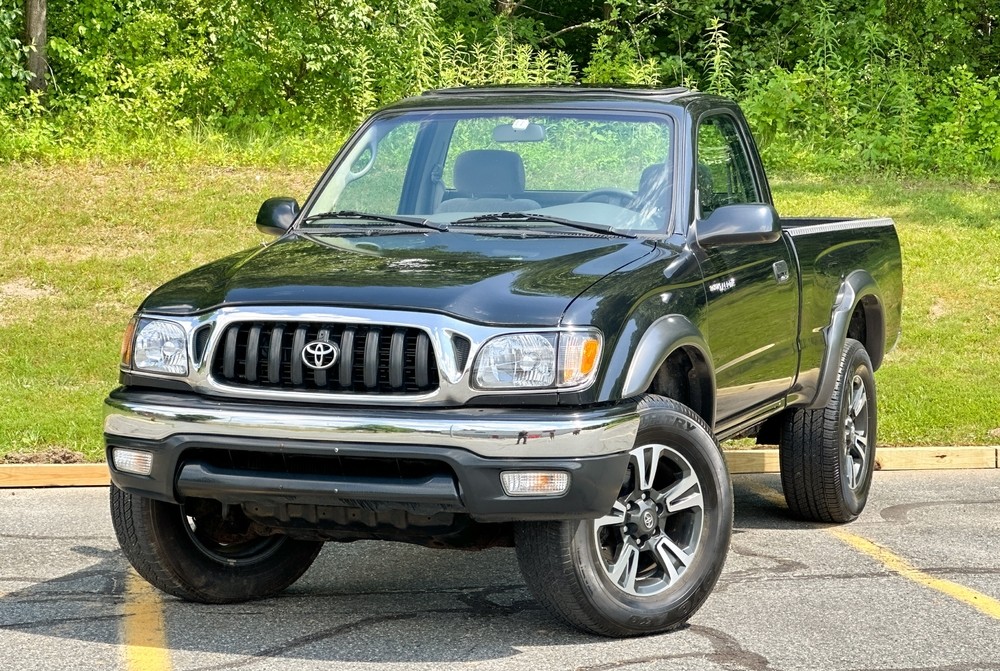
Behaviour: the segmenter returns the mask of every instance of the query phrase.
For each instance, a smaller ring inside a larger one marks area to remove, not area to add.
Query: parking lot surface
[[[597,638],[575,632],[551,618],[532,600],[520,577],[512,549],[464,553],[385,543],[328,544],[311,570],[280,598],[232,606],[191,605],[160,594],[135,577],[119,553],[107,512],[107,488],[0,490],[0,669],[177,669],[501,669],[784,670],[895,669],[957,671],[1000,668],[1000,473],[991,471],[877,473],[869,507],[857,522],[839,528],[790,520],[780,497],[778,476],[737,476],[735,532],[725,572],[708,602],[682,631],[626,641]]]

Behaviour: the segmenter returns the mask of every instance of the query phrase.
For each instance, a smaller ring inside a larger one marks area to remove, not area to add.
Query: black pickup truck
[[[782,484],[790,510],[805,519],[846,523],[862,512],[871,486],[876,434],[875,372],[900,335],[901,252],[891,219],[780,219],[746,121],[733,101],[680,89],[505,88],[436,90],[377,111],[346,143],[303,206],[285,197],[265,201],[255,223],[276,240],[193,270],[153,291],[125,332],[119,386],[107,399],[104,432],[112,478],[111,513],[121,547],[138,572],[161,590],[188,600],[219,603],[271,596],[305,573],[325,541],[386,540],[465,550],[514,545],[527,586],[549,610],[585,631],[618,637],[667,630],[684,623],[706,599],[721,572],[731,536],[734,496],[718,440],[739,435],[780,446]]]

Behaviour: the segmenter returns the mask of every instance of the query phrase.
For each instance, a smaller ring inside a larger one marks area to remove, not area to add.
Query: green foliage
[[[381,105],[432,87],[495,83],[682,84],[737,98],[742,103],[772,166],[827,172],[868,170],[996,176],[999,168],[1000,10],[991,0],[752,0],[607,0],[598,4],[587,0],[325,0],[254,3],[244,0],[74,0],[49,6],[49,92],[44,98],[27,94],[21,0],[0,0],[0,160],[72,156],[161,161],[188,156],[257,162],[322,160],[361,119]]]
[[[573,64],[564,54],[535,49],[529,45],[518,44],[501,34],[494,35],[488,42],[470,44],[459,34],[453,34],[447,38],[435,40],[433,44],[434,50],[439,56],[433,62],[432,78],[436,85],[447,87],[468,85],[505,84],[539,84],[570,83],[574,81]]]
[[[735,96],[734,77],[734,72],[730,53],[731,47],[728,35],[721,20],[717,17],[713,17],[709,24],[706,34],[706,78],[707,82],[706,91],[719,95],[730,96]]]
[[[655,61],[641,59],[632,43],[615,39],[610,35],[605,34],[598,37],[590,62],[583,72],[583,83],[604,85],[627,84],[647,86],[654,86],[660,82]]]
[[[23,45],[21,37],[22,8],[19,0],[0,0],[0,105],[17,100],[24,92],[24,84],[30,76],[24,67],[29,48]]]
[[[823,172],[855,171],[860,164],[874,170],[888,169],[898,173],[940,172],[957,175],[996,175],[1000,164],[1000,135],[997,112],[1000,76],[977,74],[965,63],[938,70],[929,67],[924,45],[916,44],[875,15],[862,25],[854,18],[845,21],[841,9],[830,2],[819,2],[808,25],[809,55],[789,66],[775,63],[765,70],[746,74],[739,97],[769,161],[775,164]],[[947,21],[948,31],[955,31],[953,22]]]

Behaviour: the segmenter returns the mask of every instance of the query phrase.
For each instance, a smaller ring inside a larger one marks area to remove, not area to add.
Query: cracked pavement
[[[161,599],[171,666],[176,670],[245,669],[551,669],[736,670],[759,671],[892,669],[950,671],[1000,670],[1000,620],[953,597],[907,578],[831,535],[828,526],[791,521],[784,507],[760,492],[781,489],[778,476],[735,476],[736,522],[729,558],[718,587],[685,629],[660,636],[623,640],[596,638],[573,631],[547,615],[524,588],[512,549],[494,549],[481,552],[442,551],[389,543],[328,544],[307,575],[279,598],[230,606],[195,605],[167,597]],[[106,488],[0,490],[0,669],[127,669],[122,630],[130,607],[126,581],[129,570],[119,551],[109,522]],[[955,583],[1000,601],[1000,471],[876,473],[871,502],[859,521],[841,528],[885,548],[929,576]]]

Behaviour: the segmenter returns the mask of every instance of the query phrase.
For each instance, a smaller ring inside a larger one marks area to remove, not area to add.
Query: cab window
[[[715,209],[725,205],[760,202],[754,183],[747,154],[734,119],[728,115],[716,114],[703,119],[699,125],[697,151],[697,186],[702,219],[706,217]]]

